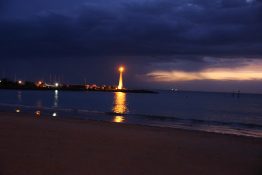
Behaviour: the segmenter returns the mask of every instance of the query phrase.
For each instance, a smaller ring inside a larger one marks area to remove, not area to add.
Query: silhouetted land
[[[51,90],[70,91],[87,91],[106,92],[116,92],[135,93],[158,93],[155,91],[143,89],[118,89],[114,86],[107,86],[87,85],[74,85],[66,84],[50,85],[43,83],[40,84],[28,81],[23,82],[21,81],[14,82],[7,79],[2,79],[0,83],[0,89],[19,90],[42,90],[40,91]]]

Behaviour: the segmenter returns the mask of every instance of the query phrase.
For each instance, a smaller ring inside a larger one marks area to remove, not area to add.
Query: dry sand
[[[176,129],[153,127],[149,127],[102,122],[69,120],[49,119],[43,118],[37,119],[33,117],[7,113],[0,113],[0,175],[107,175],[174,175],[262,175],[262,139],[251,138],[209,133],[180,130]]]

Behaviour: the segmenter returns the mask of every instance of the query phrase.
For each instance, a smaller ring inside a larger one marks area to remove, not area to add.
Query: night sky
[[[262,93],[262,1],[258,0],[110,0],[0,0],[0,77],[34,80],[42,79],[46,81],[56,78],[69,83],[81,83],[85,80],[90,83],[103,84],[117,84],[118,77],[117,67],[122,64],[126,66],[126,71],[124,77],[126,87],[149,88],[177,88],[187,90],[223,91],[231,92],[238,89],[244,92],[257,92]]]

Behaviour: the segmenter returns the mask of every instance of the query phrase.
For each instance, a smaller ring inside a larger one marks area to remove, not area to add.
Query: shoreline
[[[123,127],[138,127],[152,129],[168,130],[172,130],[186,132],[198,133],[198,132],[206,134],[217,135],[223,135],[231,137],[242,137],[246,138],[262,140],[262,138],[260,137],[251,136],[245,135],[240,135],[228,133],[215,132],[211,131],[201,130],[192,129],[178,128],[166,126],[151,125],[132,123],[120,123],[112,121],[100,120],[78,117],[68,117],[70,116],[62,117],[52,117],[49,115],[44,114],[39,117],[35,116],[33,113],[29,112],[17,113],[6,111],[0,111],[0,118],[2,114],[3,115],[8,115],[8,117],[12,117],[16,118],[18,117],[30,119],[45,120],[55,121],[68,122],[74,122],[79,123],[77,122],[84,123],[98,123],[110,125],[123,125]],[[93,115],[97,115],[98,114],[93,113]],[[111,113],[110,116],[114,116]],[[98,115],[101,115],[100,112]],[[92,115],[92,112],[91,114],[88,115]]]
[[[262,151],[262,139],[222,134],[210,133],[198,131],[190,131],[179,129],[114,123],[99,121],[87,121],[67,119],[33,118],[33,115],[25,114],[20,115],[0,112],[0,137],[1,141],[0,150],[0,174],[111,174],[185,174],[192,175],[199,174],[203,175],[208,174],[240,174],[258,175],[261,173]]]
[[[220,128],[212,128],[218,125],[213,125],[209,123],[214,121],[202,121],[207,122],[202,127],[196,124],[192,123],[192,126],[187,126],[190,124],[186,123],[177,125],[175,123],[171,124],[163,123],[158,123],[147,121],[128,121],[134,116],[140,116],[136,114],[121,114],[110,112],[106,112],[90,111],[86,112],[85,110],[79,110],[76,114],[72,108],[68,109],[40,108],[41,112],[41,118],[61,120],[65,120],[74,121],[78,120],[83,122],[88,121],[102,122],[109,123],[115,123],[116,116],[121,116],[122,120],[128,120],[123,122],[118,122],[124,125],[131,125],[145,127],[154,127],[175,129],[196,132],[207,132],[205,133],[228,135],[244,137],[258,138],[262,139],[261,130],[255,130],[255,128],[251,129],[245,128],[233,128],[233,124],[240,124],[238,123],[229,123],[226,125],[219,125]],[[6,114],[11,115],[19,115],[25,117],[34,115],[35,111],[39,111],[36,107],[26,106],[22,106],[22,108],[29,108],[25,111],[21,112],[21,106],[16,106],[19,112],[12,112],[9,110],[0,110],[0,117],[2,113]],[[260,125],[248,124],[242,124],[250,127],[260,127]],[[182,121],[194,121],[194,119],[179,119]],[[170,117],[164,116],[154,116],[159,117],[169,118]],[[171,119],[180,120],[177,118],[173,118]],[[54,118],[53,113],[56,113]],[[144,117],[148,115],[141,115]],[[9,107],[11,105],[5,105]],[[59,116],[56,115],[59,113]],[[219,122],[214,122],[217,123]],[[220,122],[223,123],[225,122]]]
[[[0,87],[0,90],[6,90],[23,91],[53,91],[57,90],[61,91],[76,92],[116,92],[131,93],[135,93],[158,94],[158,92],[156,91],[144,89],[116,89],[108,90],[98,89],[94,89],[76,88],[25,88],[10,88]]]

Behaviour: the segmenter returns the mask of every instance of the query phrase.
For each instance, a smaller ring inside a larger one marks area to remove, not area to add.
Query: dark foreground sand
[[[262,139],[258,139],[225,135],[180,130],[164,128],[135,126],[101,122],[46,119],[38,119],[31,117],[13,114],[0,113],[0,175],[70,175],[143,175],[152,175],[156,174],[163,175],[256,175],[262,175]]]

